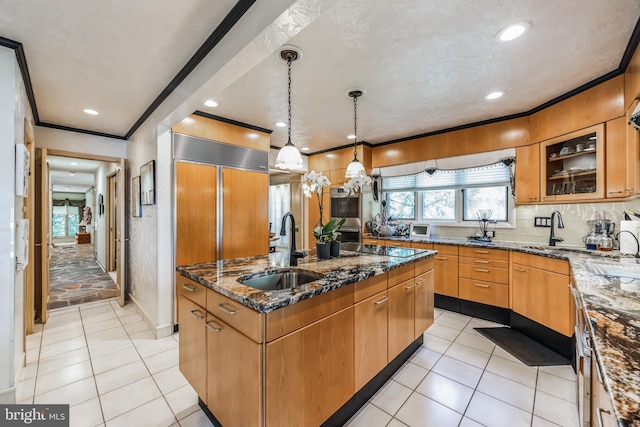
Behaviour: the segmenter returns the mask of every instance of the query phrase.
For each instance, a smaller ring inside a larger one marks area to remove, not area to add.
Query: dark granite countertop
[[[554,248],[542,245],[533,245],[494,241],[487,243],[464,239],[392,237],[388,238],[376,237],[380,239],[426,243],[433,243],[475,247],[491,247],[568,260],[579,292],[579,298],[588,317],[593,339],[592,347],[605,384],[611,395],[616,417],[620,426],[640,426],[640,347],[638,341],[640,337],[640,279],[599,275],[592,272],[592,266],[604,263],[624,268],[634,277],[636,269],[640,278],[640,260],[614,251],[608,253],[589,251],[580,248],[559,246]]]
[[[298,260],[298,267],[289,267],[288,253],[279,252],[266,255],[176,267],[179,273],[203,285],[259,312],[266,313],[280,308],[383,273],[388,271],[434,255],[436,251],[422,250],[417,255],[411,256],[416,250],[405,249],[405,253],[396,253],[397,256],[389,256],[366,254],[342,250],[340,257],[318,260],[315,249],[304,251],[307,256]],[[288,290],[260,290],[244,285],[238,281],[279,271],[288,268],[307,270],[323,274],[324,278],[298,287],[295,292]]]

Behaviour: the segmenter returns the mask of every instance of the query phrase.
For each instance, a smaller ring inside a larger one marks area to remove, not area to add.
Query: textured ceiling
[[[212,71],[209,82],[184,96],[179,115],[194,109],[273,130],[272,145],[284,146],[287,129],[274,127],[275,121],[286,120],[286,65],[276,58],[275,51],[283,42],[300,46],[305,56],[293,66],[293,143],[314,152],[351,143],[345,136],[353,132],[353,104],[344,91],[359,86],[368,92],[359,102],[358,138],[373,144],[474,122],[524,112],[617,69],[640,14],[639,0],[588,0],[562,0],[511,1],[495,0],[438,1],[434,0],[270,0],[273,29],[250,38],[245,17],[227,36],[239,52],[235,58],[216,46],[209,56],[231,58]],[[213,3],[201,0],[140,0],[134,1],[66,0],[55,2],[44,0],[0,0],[0,36],[23,42],[40,118],[44,122],[119,135],[124,135],[235,5],[235,0],[220,0]],[[531,21],[532,28],[525,36],[510,43],[499,43],[494,36],[505,26],[520,21]],[[482,97],[492,90],[506,90],[504,98],[489,102]],[[89,116],[81,112],[85,107],[100,110],[100,116]],[[211,97],[221,104],[210,109],[201,103]],[[247,14],[263,6],[259,1]]]

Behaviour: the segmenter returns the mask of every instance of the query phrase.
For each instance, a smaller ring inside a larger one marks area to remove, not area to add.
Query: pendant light
[[[364,90],[358,89],[353,89],[348,91],[347,95],[353,98],[354,104],[354,157],[352,161],[348,166],[345,173],[345,177],[350,179],[356,177],[365,175],[366,173],[364,166],[357,158],[357,99],[364,94]]]
[[[300,153],[291,141],[291,63],[302,57],[302,53],[298,48],[291,46],[285,46],[279,53],[280,58],[287,63],[288,69],[288,141],[286,145],[281,148],[276,159],[275,166],[281,169],[296,170],[300,170],[304,168],[304,164]]]

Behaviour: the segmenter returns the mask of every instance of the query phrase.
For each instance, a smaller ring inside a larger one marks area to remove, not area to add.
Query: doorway
[[[54,152],[40,149],[37,157],[47,168],[41,167],[37,185],[41,188],[40,211],[49,213],[40,215],[38,229],[41,235],[40,256],[42,266],[36,285],[35,293],[40,296],[36,309],[41,311],[40,320],[45,324],[47,310],[115,297],[124,305],[124,273],[118,274],[122,268],[124,251],[117,247],[119,238],[114,242],[111,232],[118,237],[124,221],[124,193],[123,188],[124,160],[61,152]],[[114,273],[113,277],[107,273],[111,268]]]

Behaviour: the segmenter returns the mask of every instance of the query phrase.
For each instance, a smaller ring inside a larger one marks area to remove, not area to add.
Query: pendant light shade
[[[364,94],[364,91],[360,89],[355,89],[348,91],[347,95],[353,98],[354,104],[354,157],[352,161],[348,166],[345,173],[345,177],[350,179],[355,177],[362,176],[366,175],[365,166],[357,159],[357,99]]]
[[[287,63],[288,69],[288,142],[279,152],[276,159],[275,166],[280,169],[297,170],[305,169],[301,154],[291,141],[291,64],[302,56],[302,52],[297,48],[290,46],[285,46],[279,53],[280,58]]]

